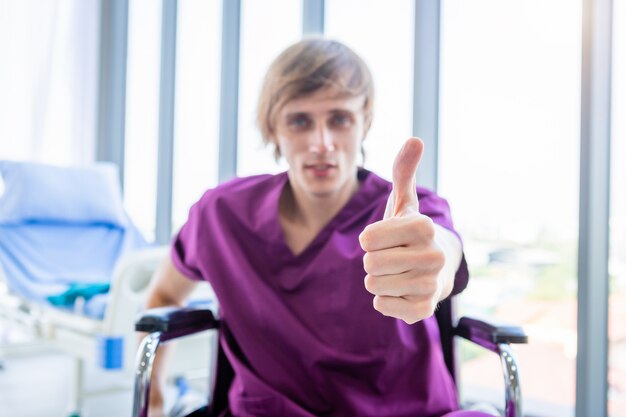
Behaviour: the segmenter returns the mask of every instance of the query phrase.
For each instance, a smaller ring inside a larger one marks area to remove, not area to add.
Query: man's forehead
[[[333,91],[323,90],[312,95],[291,100],[285,103],[281,111],[282,115],[286,115],[296,113],[313,113],[339,111],[359,112],[364,108],[365,95],[353,96],[340,95]]]

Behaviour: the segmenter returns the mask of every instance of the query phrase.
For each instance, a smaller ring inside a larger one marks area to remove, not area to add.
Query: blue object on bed
[[[88,167],[64,168],[28,162],[0,161],[0,175],[4,183],[4,191],[0,197],[0,264],[11,291],[30,300],[46,302],[48,297],[62,295],[78,285],[102,285],[110,282],[114,268],[121,255],[127,251],[148,245],[130,221],[123,208],[116,167],[109,163],[98,163]],[[94,314],[101,315],[104,311],[95,311]]]

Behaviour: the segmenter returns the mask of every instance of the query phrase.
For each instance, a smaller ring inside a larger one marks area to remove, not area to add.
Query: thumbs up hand
[[[393,165],[393,188],[388,200],[386,211],[383,220],[367,226],[359,237],[361,247],[366,252],[364,256],[365,288],[374,295],[373,307],[384,315],[401,319],[410,324],[429,317],[433,314],[438,302],[449,294],[452,288],[453,274],[441,273],[447,260],[444,250],[436,241],[437,228],[429,217],[420,214],[415,182],[415,174],[422,155],[424,144],[419,138],[409,138],[398,154]]]

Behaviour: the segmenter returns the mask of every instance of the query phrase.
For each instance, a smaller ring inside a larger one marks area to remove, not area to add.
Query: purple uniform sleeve
[[[459,239],[462,244],[462,240],[458,232],[454,229],[449,206],[446,200],[440,197],[432,191],[418,187],[417,190],[420,208],[420,213],[432,218],[433,222],[453,232]],[[451,295],[456,295],[463,291],[467,286],[469,278],[469,273],[464,253],[463,253],[460,265],[456,272],[454,285]]]
[[[199,281],[204,279],[200,269],[200,263],[198,257],[199,238],[203,215],[202,204],[205,198],[203,198],[194,204],[190,210],[188,219],[174,239],[171,248],[171,260],[176,269],[183,275],[190,279]]]

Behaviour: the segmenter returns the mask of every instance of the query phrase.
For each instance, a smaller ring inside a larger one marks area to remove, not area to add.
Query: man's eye
[[[307,117],[293,117],[288,120],[288,126],[295,128],[301,129],[305,128],[309,126],[310,122]]]
[[[339,114],[338,115],[334,115],[332,119],[331,120],[332,125],[337,126],[347,126],[350,124],[351,120],[348,116]]]

